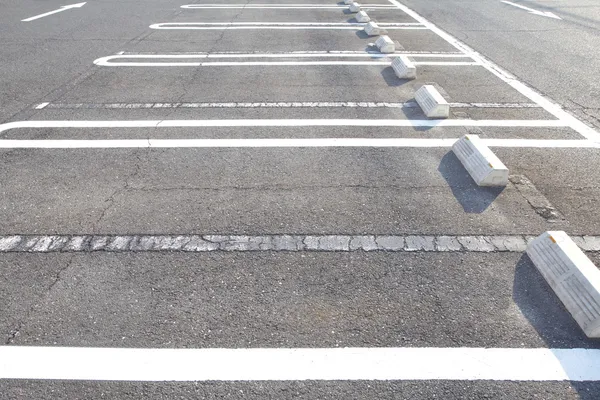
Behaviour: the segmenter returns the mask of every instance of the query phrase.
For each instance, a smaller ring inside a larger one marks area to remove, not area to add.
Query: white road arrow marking
[[[87,2],[84,2],[80,3],[63,6],[59,9],[42,14],[25,19],[22,20],[22,22],[28,22],[36,20],[47,16],[71,9],[75,8],[79,8],[83,7],[86,3]]]
[[[541,16],[557,19],[562,20],[562,18],[551,12],[545,12],[536,10],[525,6],[508,1],[503,0],[500,2],[507,4],[526,10],[530,13]]]

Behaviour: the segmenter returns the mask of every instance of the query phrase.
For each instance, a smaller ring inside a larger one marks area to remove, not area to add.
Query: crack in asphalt
[[[19,321],[15,327],[10,331],[4,343],[6,345],[13,344],[16,339],[20,334],[26,321],[34,310],[37,304],[33,303],[26,312],[24,316]],[[59,269],[55,274],[53,280],[44,291],[44,295],[40,299],[40,300],[48,295],[61,280],[63,275],[72,265],[76,255],[72,255],[67,261],[64,266]]]

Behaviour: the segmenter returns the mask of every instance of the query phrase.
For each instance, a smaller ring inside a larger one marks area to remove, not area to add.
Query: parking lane
[[[215,253],[201,255],[143,253],[58,255],[57,263],[69,266],[62,272],[60,280],[27,317],[12,344],[17,345],[162,348],[395,347],[438,347],[595,348],[596,342],[586,339],[569,316],[560,311],[561,305],[539,278],[534,267],[519,254],[362,253],[288,253]],[[47,254],[19,256],[43,264]]]
[[[566,221],[549,222],[535,211],[524,197],[511,184],[504,191],[477,188],[457,160],[445,149],[367,149],[314,148],[310,149],[130,149],[108,150],[16,150],[7,154],[6,161],[10,166],[2,178],[6,183],[5,195],[9,198],[23,198],[28,200],[9,204],[2,212],[6,233],[16,234],[54,232],[83,233],[221,233],[225,234],[330,233],[502,234],[531,234],[550,229],[563,229],[582,234],[596,234],[600,226],[593,213]],[[544,176],[532,172],[536,164],[529,164],[529,150],[510,149],[508,154],[521,154],[520,162],[501,154],[514,174],[531,175],[534,186],[540,184],[558,210],[570,216],[575,203],[551,194],[557,189],[577,194],[579,189],[564,187],[560,182],[580,173],[577,169],[563,172],[552,186],[544,186]],[[581,149],[563,150],[560,155],[580,155]],[[588,153],[588,168],[593,169],[595,150]],[[590,187],[590,197],[596,192]],[[152,214],[151,221],[143,217]]]

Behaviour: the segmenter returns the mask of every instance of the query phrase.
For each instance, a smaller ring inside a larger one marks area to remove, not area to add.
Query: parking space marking
[[[379,58],[390,59],[397,55],[404,55],[417,58],[460,58],[469,59],[471,58],[461,53],[449,53],[435,52],[397,51],[393,53],[383,53],[366,50],[364,51],[325,51],[303,52],[275,52],[261,53],[257,52],[253,53],[234,52],[228,53],[166,53],[162,54],[152,53],[120,53],[106,57],[124,58],[173,59],[194,59],[247,58],[372,58],[376,59]]]
[[[342,61],[331,62],[313,61],[307,64],[300,65],[385,65],[390,64],[393,57],[400,54],[416,58],[424,58],[471,59],[461,54],[430,53],[424,52],[398,52],[385,54],[380,52],[364,51],[337,51],[335,52],[313,52],[273,53],[227,53],[163,54],[147,53],[137,54],[131,53],[106,56],[95,60],[93,64],[101,66],[178,66],[178,67],[253,65],[249,62],[220,64],[216,62],[197,61],[193,62],[188,61],[166,62],[113,62],[113,60],[171,60],[242,59],[246,58],[253,59],[262,58],[266,59],[283,58],[338,58],[342,59],[355,58],[369,58],[373,60],[382,59],[387,61],[375,63],[366,63],[362,61],[344,61],[346,64],[338,64]],[[430,61],[426,63],[414,61],[423,65],[479,65],[473,61],[450,62],[446,61],[442,63]],[[271,62],[265,65],[298,65],[296,64],[285,64]]]
[[[420,106],[414,101],[408,101],[406,102],[265,102],[261,103],[229,102],[219,103],[215,102],[195,103],[184,103],[186,102],[174,103],[165,102],[157,103],[47,103],[43,103],[34,107],[36,109],[151,109],[168,109],[225,108],[342,108],[417,108]],[[451,108],[507,108],[511,109],[528,108],[540,108],[540,106],[534,103],[450,103]]]
[[[526,251],[528,243],[535,239],[536,235],[497,235],[493,236],[419,235],[283,235],[254,236],[242,235],[8,235],[0,236],[0,252],[35,253],[74,252],[158,252],[162,251],[175,252],[194,252],[235,251],[239,252],[270,251],[346,252],[357,251],[410,252],[522,252]],[[596,252],[600,251],[600,236],[588,236],[571,236],[571,238],[585,251]]]
[[[494,348],[249,348],[227,349],[220,348],[190,349],[114,348],[9,346],[0,346],[0,379],[35,379],[137,381],[248,381],[331,380],[470,380],[553,381],[600,381],[600,349]]]
[[[179,59],[192,58],[207,58],[203,56],[196,57],[192,56],[183,57],[163,56],[159,55],[153,56],[139,55],[141,56],[123,55],[114,55],[100,58],[94,61],[94,65],[110,67],[216,67],[239,66],[344,66],[389,66],[391,61],[369,61],[347,60],[338,60],[320,61],[316,60],[308,61],[210,61],[188,62],[136,62],[132,61],[114,62],[111,60],[122,59],[164,59],[175,58]],[[414,65],[443,66],[477,66],[480,64],[475,61],[433,61],[419,62],[415,61]],[[383,58],[381,57],[372,57],[375,58]]]
[[[237,23],[229,22],[214,23],[198,22],[180,22],[176,23],[159,23],[150,25],[150,29],[165,30],[228,30],[251,29],[294,30],[360,30],[364,29],[365,23],[292,23],[275,22],[271,23],[255,22],[241,22]],[[428,28],[419,23],[379,23],[378,25],[388,30],[400,30],[404,29],[417,30],[427,30]]]
[[[271,52],[261,50],[244,52],[237,51],[219,52],[170,52],[166,53],[146,52],[128,52],[122,51],[115,54],[116,55],[148,56],[158,58],[190,58],[190,56],[201,58],[228,58],[281,58],[312,57],[316,58],[323,57],[346,58],[344,57],[357,58],[365,57],[372,58],[390,58],[396,55],[404,55],[412,57],[443,58],[461,58],[470,59],[470,57],[461,52],[427,51],[418,51],[414,50],[406,51],[397,51],[393,53],[382,53],[378,51],[370,50],[359,50],[293,51]]]
[[[0,133],[13,129],[36,128],[140,128],[195,127],[308,127],[331,126],[367,127],[563,127],[568,126],[565,122],[558,120],[503,120],[433,119],[423,120],[401,119],[216,119],[194,120],[188,120],[58,120],[36,121],[18,121],[0,124]]]
[[[526,97],[538,104],[545,110],[559,119],[568,123],[571,128],[588,140],[600,141],[600,133],[596,132],[593,128],[587,125],[565,110],[558,104],[543,95],[531,87],[517,79],[516,77],[459,40],[444,31],[411,9],[396,0],[388,0],[388,1],[435,33],[457,49],[479,62],[482,66]]]
[[[29,140],[24,139],[14,140],[0,139],[0,149],[106,149],[129,148],[314,148],[325,147],[420,148],[447,148],[452,146],[458,138],[438,139],[398,138],[317,138],[290,139],[157,139],[147,138],[149,139],[113,139],[109,140],[97,139],[85,139],[77,140],[61,139],[55,140],[51,139]],[[486,139],[482,142],[489,147],[522,148],[587,148],[600,149],[600,143],[589,140],[548,140],[526,139]]]
[[[329,10],[345,10],[350,7],[347,5],[335,5],[313,4],[229,4],[226,3],[222,4],[193,4],[180,6],[183,9],[306,9]],[[396,9],[395,6],[387,4],[362,4],[360,8],[364,10],[387,9]]]

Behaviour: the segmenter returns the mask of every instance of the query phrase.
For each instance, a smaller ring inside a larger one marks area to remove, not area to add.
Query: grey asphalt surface
[[[600,348],[600,342],[586,338],[526,257],[520,253],[200,253],[117,253],[39,254],[0,254],[0,334],[5,345],[191,348],[216,347],[433,347]],[[503,190],[477,188],[448,148],[377,149],[373,148],[233,149],[34,149],[0,150],[0,234],[336,234],[535,235],[550,229],[581,235],[599,235],[600,149],[493,149],[515,175],[525,175],[563,218],[550,221],[511,183]],[[418,108],[107,109],[106,103],[257,102],[408,102],[422,83],[436,83],[452,103],[532,103],[528,99],[479,66],[421,66],[417,81],[398,81],[386,66],[103,67],[92,64],[97,59],[124,51],[128,54],[171,54],[197,52],[373,51],[374,40],[351,30],[151,30],[150,24],[177,22],[347,22],[353,17],[338,10],[183,10],[184,1],[92,0],[83,7],[24,24],[21,19],[60,8],[61,1],[0,0],[0,122],[39,120],[285,119],[424,119]],[[552,2],[552,10],[564,20],[544,19],[493,0],[431,2],[406,0],[405,4],[598,128],[598,39],[600,12],[592,0]],[[163,383],[0,380],[0,399],[42,398],[290,398],[599,399],[599,382],[402,381],[398,382],[233,382]],[[582,139],[568,127],[498,128],[240,127],[206,128],[17,129],[1,132],[0,139],[256,138],[366,137],[456,138],[470,131],[487,138]],[[464,108],[453,108],[451,119],[554,120],[541,108]],[[389,30],[400,51],[457,52],[454,48],[428,30]],[[380,22],[413,22],[397,9],[367,12]],[[533,8],[551,9],[540,2],[521,2]],[[36,110],[38,104],[47,102],[57,106]],[[587,254],[599,266],[599,253]]]
[[[541,11],[551,11],[563,19],[561,20],[537,16],[495,0],[470,1],[466,0],[448,0],[437,2],[407,0],[403,3],[468,45],[511,72],[524,81],[555,100],[568,110],[595,127],[600,127],[600,100],[597,95],[600,91],[600,83],[597,76],[600,65],[600,54],[597,49],[600,26],[600,4],[594,0],[565,0],[543,1],[521,0],[513,2]]]

